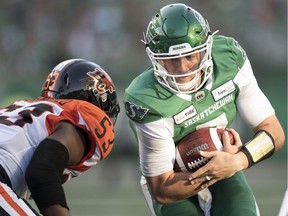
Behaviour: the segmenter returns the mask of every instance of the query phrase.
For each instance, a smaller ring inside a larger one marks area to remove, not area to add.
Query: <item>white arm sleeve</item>
[[[261,90],[258,85],[255,77],[252,70],[249,60],[247,59],[237,75],[233,81],[239,86],[240,90],[239,96],[237,100],[237,104],[238,110],[240,115],[243,119],[250,127],[254,128],[259,124],[266,118],[276,113],[275,112],[271,104],[267,98]]]
[[[143,124],[135,123],[135,127],[137,132],[139,146],[140,166],[143,175],[148,177],[155,176],[162,174],[173,169],[173,166],[175,158],[175,145],[173,139],[173,119],[161,119],[154,122]]]

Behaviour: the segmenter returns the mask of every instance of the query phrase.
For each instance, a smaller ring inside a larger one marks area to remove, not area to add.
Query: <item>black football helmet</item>
[[[115,86],[111,78],[100,66],[93,62],[83,59],[70,59],[60,63],[51,71],[43,85],[41,95],[42,97],[60,99],[74,99],[83,100],[91,103],[95,105],[105,112],[109,116],[115,125],[118,114],[120,110],[119,104],[117,98]]]

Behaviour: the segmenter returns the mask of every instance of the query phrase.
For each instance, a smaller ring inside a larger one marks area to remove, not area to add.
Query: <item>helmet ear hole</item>
[[[68,74],[65,74],[64,79],[65,86],[68,87],[69,83],[68,85],[69,79]]]

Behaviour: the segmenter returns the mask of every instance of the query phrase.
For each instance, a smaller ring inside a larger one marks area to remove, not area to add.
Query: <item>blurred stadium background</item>
[[[212,31],[220,30],[219,34],[235,37],[248,54],[260,86],[274,105],[277,115],[287,132],[287,0],[255,0],[251,1],[243,0],[232,1],[226,0],[185,0],[174,1],[136,0],[88,0],[82,1],[76,0],[46,1],[28,0],[0,0],[0,106],[4,106],[16,99],[28,99],[37,97],[48,72],[58,63],[68,58],[85,58],[96,62],[104,67],[112,76],[118,89],[119,100],[121,100],[125,89],[134,77],[140,73],[150,64],[141,41],[143,32],[151,18],[161,6],[171,3],[180,2],[188,4],[200,11],[209,22]],[[137,147],[133,136],[128,126],[128,121],[123,111],[116,127],[116,142],[115,147],[111,155],[96,167],[65,185],[66,192],[72,215],[85,216],[99,215],[106,216],[147,216],[149,212],[146,206],[138,183],[140,174],[138,168]],[[263,216],[273,216],[278,214],[287,185],[287,146],[272,158],[245,171],[253,189]],[[236,119],[234,126],[242,135],[245,142],[253,135],[248,127],[244,125],[240,119]]]

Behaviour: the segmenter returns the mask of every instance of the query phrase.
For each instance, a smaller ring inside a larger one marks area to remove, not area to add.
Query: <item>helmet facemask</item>
[[[91,100],[91,103],[96,104],[98,104],[98,107],[106,113],[112,121],[114,126],[116,122],[117,121],[118,115],[120,111],[120,107],[117,101],[117,97],[113,98],[113,95],[108,95],[106,92],[99,94],[97,90],[96,92],[95,89],[91,89],[90,92],[90,96],[92,96],[90,100]]]
[[[177,45],[177,47],[186,47],[182,50],[177,52],[172,51],[175,46],[171,46],[169,49],[169,53],[153,53],[149,47],[146,48],[146,51],[153,65],[155,75],[158,81],[162,85],[171,91],[177,93],[192,93],[196,91],[202,87],[212,73],[213,68],[213,64],[211,56],[212,41],[212,37],[213,36],[209,35],[205,43],[192,49],[189,43],[181,44]],[[198,54],[200,52],[200,59],[199,64],[197,68],[191,68],[187,71],[181,74],[176,74],[171,71],[167,70],[164,65],[163,60],[181,58]],[[189,81],[185,83],[178,83],[177,78],[192,76],[190,77],[195,76]]]
[[[89,82],[86,77],[86,80],[90,83],[89,86],[87,82],[86,86],[90,96],[92,97],[91,102],[91,103],[95,104],[109,116],[113,123],[114,125],[116,122],[117,118],[120,111],[120,107],[118,103],[116,94],[115,90],[115,86],[113,82],[107,73],[100,67],[99,67],[92,71],[91,71],[87,73],[88,77],[90,77]]]

